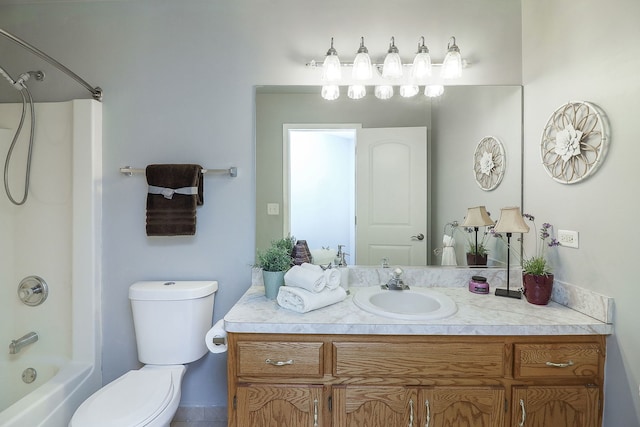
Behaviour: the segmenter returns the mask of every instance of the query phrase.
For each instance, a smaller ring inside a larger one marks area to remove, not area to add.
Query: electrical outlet
[[[561,246],[567,247],[578,248],[579,244],[578,232],[569,230],[558,230],[558,240]]]
[[[267,215],[279,215],[279,204],[277,203],[267,203]]]

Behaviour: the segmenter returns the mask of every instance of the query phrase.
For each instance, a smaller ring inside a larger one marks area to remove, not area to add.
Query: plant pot
[[[488,255],[487,254],[481,255],[477,255],[473,253],[466,253],[467,265],[470,266],[486,266],[487,264]]]
[[[279,289],[284,283],[284,279],[285,271],[269,272],[271,271],[263,271],[263,279],[265,290],[265,296],[269,299],[276,299]]]
[[[553,286],[554,276],[553,274],[543,275],[537,275],[524,273],[523,276],[523,292],[528,302],[532,304],[541,305],[547,305],[549,302],[551,297]]]

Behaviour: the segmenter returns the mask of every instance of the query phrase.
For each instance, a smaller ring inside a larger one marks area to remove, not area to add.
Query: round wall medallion
[[[588,102],[569,102],[556,110],[549,119],[544,129],[540,146],[541,160],[546,171],[555,181],[566,184],[570,184],[580,182],[595,172],[604,159],[608,142],[608,127],[606,121],[598,107]]]
[[[489,136],[482,139],[477,146],[474,155],[474,173],[475,179],[480,188],[486,191],[494,190],[501,183],[505,170],[505,156],[503,144],[493,136]]]

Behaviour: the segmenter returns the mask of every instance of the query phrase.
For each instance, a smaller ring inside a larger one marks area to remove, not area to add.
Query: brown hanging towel
[[[195,164],[157,164],[146,166],[146,177],[148,185],[148,191],[146,205],[146,235],[151,236],[164,236],[195,235],[196,227],[196,207],[203,204],[203,187],[202,166]]]

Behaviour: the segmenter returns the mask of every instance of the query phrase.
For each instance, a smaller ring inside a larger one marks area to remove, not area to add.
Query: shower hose
[[[21,205],[25,203],[28,196],[32,155],[35,127],[35,110],[32,96],[29,90],[25,84],[25,82],[31,75],[35,75],[39,81],[43,78],[42,72],[30,72],[22,74],[18,80],[14,81],[5,70],[0,67],[0,73],[20,92],[22,99],[22,109],[20,121],[13,138],[6,157],[4,168],[4,186],[7,197],[14,205]],[[13,152],[22,131],[26,116],[27,104],[29,105],[30,111],[30,127],[29,142],[25,175],[24,193],[20,201],[13,198],[9,184],[9,168]]]

